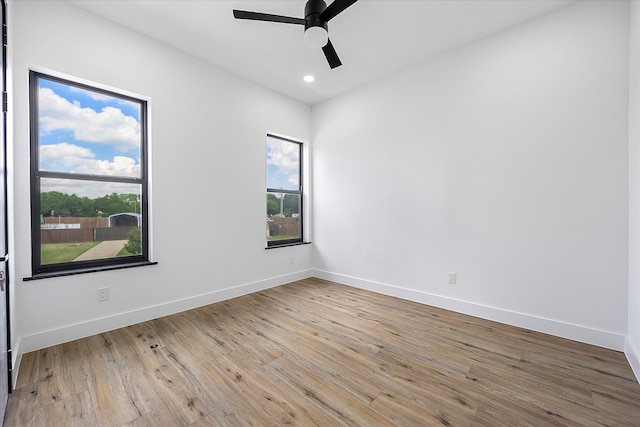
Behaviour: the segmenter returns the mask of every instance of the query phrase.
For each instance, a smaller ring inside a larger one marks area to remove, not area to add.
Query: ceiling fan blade
[[[330,40],[328,42],[322,49],[331,69],[337,68],[342,65],[342,64]]]
[[[358,0],[334,0],[320,15],[321,19],[328,22],[330,20],[346,9]]]
[[[305,19],[263,13],[247,11],[237,10],[233,10],[233,14],[236,19],[252,20],[273,22],[294,24],[305,25]]]

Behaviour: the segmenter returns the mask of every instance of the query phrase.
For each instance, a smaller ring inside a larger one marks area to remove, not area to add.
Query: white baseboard
[[[112,330],[229,299],[311,277],[316,277],[367,290],[507,324],[620,351],[624,351],[636,376],[640,383],[640,353],[630,340],[623,335],[525,314],[405,288],[315,269],[310,269],[228,288],[179,300],[126,312],[17,338],[13,350],[13,359],[14,363],[13,378],[14,388],[23,354],[40,349]]]
[[[18,374],[23,352],[20,352],[21,341],[19,337],[17,341],[14,345],[14,347],[12,350],[12,360],[10,361],[12,364],[12,368],[10,381],[12,389],[14,391],[17,383]]]
[[[241,285],[231,287],[199,295],[127,312],[123,312],[104,317],[41,332],[35,334],[18,337],[13,349],[14,368],[13,373],[14,386],[17,378],[21,359],[23,354],[40,349],[82,338],[161,317],[173,314],[255,292],[311,277],[312,270],[304,270],[296,272]]]
[[[404,288],[326,271],[314,269],[312,276],[359,288],[395,297],[425,304],[477,317],[527,329],[619,351],[625,351],[625,336],[614,333],[536,316],[483,305],[411,289]]]
[[[628,336],[625,342],[625,354],[633,371],[638,382],[640,383],[640,352],[638,349],[630,339]]]

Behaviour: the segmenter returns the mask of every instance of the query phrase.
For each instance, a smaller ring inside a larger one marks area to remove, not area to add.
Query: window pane
[[[140,177],[141,131],[141,103],[95,91],[39,77],[38,82],[38,141],[39,170],[102,176]]]
[[[301,196],[298,194],[272,193],[267,193],[267,240],[271,241],[297,239],[301,238],[301,225],[300,221],[301,203]]]
[[[32,269],[34,276],[65,273],[96,271],[117,266],[146,265],[149,261],[147,208],[146,203],[148,190],[146,149],[147,139],[147,102],[131,95],[30,71],[30,123],[32,199]]]
[[[40,209],[41,265],[138,255],[142,254],[141,241],[142,217],[141,213],[142,209],[141,184],[132,184],[41,178]]]
[[[298,143],[287,141],[269,136],[267,139],[267,188],[272,189],[278,189],[300,191],[300,144]]]

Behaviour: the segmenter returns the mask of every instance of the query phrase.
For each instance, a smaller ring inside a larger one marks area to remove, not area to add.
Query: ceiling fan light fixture
[[[258,12],[254,12],[234,9],[233,14],[236,19],[263,21],[299,25],[303,25],[305,29],[304,36],[304,43],[311,48],[321,48],[324,55],[331,69],[341,66],[342,64],[328,36],[328,22],[334,18],[355,3],[358,0],[333,0],[329,7],[324,0],[307,0],[305,6],[305,13],[304,18],[291,17]]]
[[[313,26],[306,29],[304,35],[304,42],[308,47],[313,48],[321,48],[328,44],[328,32],[324,27],[320,26]]]

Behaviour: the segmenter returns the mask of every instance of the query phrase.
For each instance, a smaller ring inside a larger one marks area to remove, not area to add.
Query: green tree
[[[288,194],[284,196],[283,205],[284,216],[290,217],[294,214],[299,214],[299,203],[300,197],[297,195],[290,195]]]
[[[66,207],[65,198],[66,194],[59,192],[54,191],[50,192],[46,192],[41,194],[41,214],[44,216],[51,216],[59,215],[68,216],[68,210]]]
[[[280,202],[278,198],[273,194],[269,193],[268,195],[267,193],[267,216],[271,216],[279,214],[280,210]]]
[[[123,248],[132,255],[138,255],[142,253],[141,248],[142,250],[141,230],[136,227],[131,230],[127,235],[128,241]]]
[[[96,211],[101,211],[103,214],[103,216],[107,216],[112,215],[117,213],[128,212],[133,211],[133,207],[124,196],[113,192],[112,194],[101,197],[94,199],[94,207]]]
[[[100,216],[107,216],[118,213],[127,212],[131,212],[140,213],[140,201],[137,194],[120,194],[114,193],[93,199],[86,197],[80,197],[75,194],[68,194],[56,191],[50,191],[41,193],[41,214],[46,217],[53,215],[55,216],[91,217]]]

